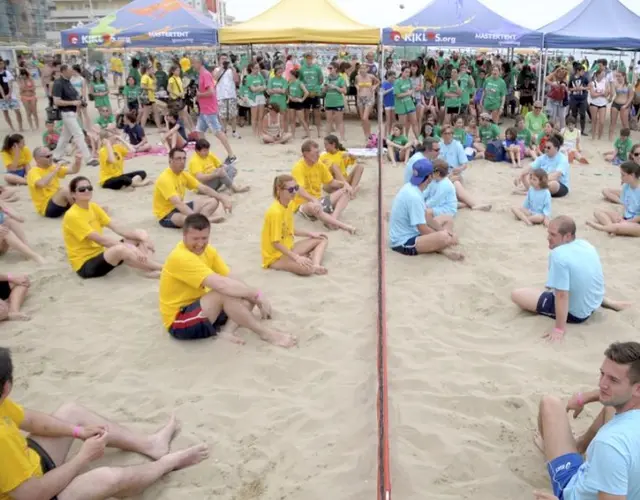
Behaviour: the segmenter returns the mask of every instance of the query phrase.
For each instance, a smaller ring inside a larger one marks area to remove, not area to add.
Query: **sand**
[[[65,401],[77,401],[135,429],[150,433],[164,423],[174,408],[183,425],[174,450],[204,440],[211,448],[211,459],[196,467],[171,474],[138,498],[147,499],[366,499],[375,496],[377,438],[375,404],[376,302],[375,163],[367,162],[360,196],[348,207],[343,219],[362,230],[355,238],[342,232],[331,233],[326,262],[330,275],[306,279],[260,268],[259,240],[263,214],[270,203],[272,177],[289,170],[298,157],[300,139],[284,147],[260,146],[245,127],[243,140],[231,140],[239,158],[239,181],[253,186],[249,195],[234,195],[234,213],[227,223],[213,227],[212,241],[236,273],[265,292],[274,305],[274,325],[300,337],[300,346],[289,351],[264,344],[247,331],[240,332],[248,341],[244,347],[214,340],[191,343],[173,341],[163,329],[157,309],[157,283],[122,267],[103,279],[83,281],[70,270],[64,251],[59,222],[36,216],[25,187],[15,207],[26,217],[25,228],[34,247],[48,259],[40,270],[13,252],[2,257],[5,271],[28,272],[34,281],[24,311],[32,315],[31,322],[2,323],[2,345],[12,348],[17,372],[13,398],[31,408],[52,411]],[[521,313],[508,300],[512,287],[544,284],[548,251],[544,229],[515,222],[508,208],[523,199],[510,195],[512,170],[506,165],[475,162],[465,177],[470,191],[495,204],[492,213],[460,212],[455,223],[467,261],[455,264],[440,256],[408,258],[388,251],[389,366],[392,480],[395,499],[461,499],[490,500],[524,498],[533,487],[547,487],[542,459],[534,449],[531,438],[538,396],[549,391],[563,395],[595,385],[603,350],[610,341],[630,339],[640,317],[635,309],[621,314],[599,311],[586,325],[569,328],[565,342],[552,347],[539,338],[551,325],[550,321]],[[609,237],[584,227],[584,221],[600,202],[600,188],[619,185],[618,169],[595,160],[592,165],[572,167],[572,195],[554,203],[554,213],[576,216],[580,234],[599,247],[611,296],[637,298],[634,268],[624,258],[638,247],[636,240]],[[114,219],[129,227],[146,228],[156,243],[158,258],[163,259],[180,239],[180,231],[160,228],[151,212],[151,186],[131,194],[96,189],[93,200],[110,207]],[[153,178],[167,165],[165,158],[150,156],[127,161],[126,170],[144,168]],[[402,180],[402,168],[385,167],[385,199],[389,205]],[[124,465],[144,462],[138,455],[111,452],[96,465]],[[357,146],[362,136],[357,122],[347,125],[347,144]],[[81,173],[97,183],[98,168],[84,167]],[[29,146],[39,145],[39,134],[26,133]],[[318,229],[317,225],[296,218],[298,226]],[[219,143],[214,150],[223,157]]]

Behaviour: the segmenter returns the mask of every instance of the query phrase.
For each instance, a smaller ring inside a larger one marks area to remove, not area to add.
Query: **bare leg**
[[[28,315],[20,311],[21,308],[26,298],[28,291],[28,287],[17,285],[12,285],[11,292],[8,302],[8,319],[13,320],[25,320],[30,319]]]
[[[613,141],[615,129],[617,122],[619,111],[613,106],[611,106],[610,113],[609,139],[609,143]]]
[[[159,277],[159,273],[162,269],[163,265],[148,258],[143,261],[139,261],[137,252],[132,248],[123,243],[107,248],[104,253],[104,259],[113,266],[116,266],[122,262],[131,267],[142,270],[146,272],[154,273],[151,277]]]
[[[618,312],[626,309],[630,307],[633,303],[629,301],[617,301],[604,297],[603,302],[601,307],[612,310]]]
[[[215,135],[222,144],[226,151],[228,156],[234,156],[233,151],[231,147],[227,137],[225,133],[221,131],[219,131],[215,133]]]
[[[456,190],[456,194],[459,201],[473,210],[486,211],[490,211],[493,205],[489,204],[478,204],[469,194],[460,181],[455,181],[454,184]]]
[[[18,175],[10,173],[8,173],[4,175],[4,179],[7,184],[14,185],[27,185],[27,181],[26,178],[24,178]]]
[[[621,190],[618,189],[607,188],[603,189],[602,194],[605,199],[605,200],[609,201],[613,203],[622,205],[623,204],[620,197],[621,195]]]
[[[526,210],[519,206],[516,206],[511,209],[516,218],[520,220],[526,224],[527,225],[531,227],[532,223],[529,219],[529,214],[527,214],[528,211],[524,212]]]
[[[349,197],[347,193],[342,189],[330,194],[330,198],[331,202],[334,207],[333,216],[334,218],[339,219],[341,214],[347,206],[349,202]]]
[[[356,164],[354,167],[347,180],[354,191],[354,198],[359,188],[359,184],[361,180],[364,171],[364,167],[360,164]]]
[[[196,200],[194,204],[194,211],[203,215],[208,218],[211,223],[219,223],[225,220],[225,216],[215,216],[213,215],[217,209],[220,204],[216,199],[207,199],[205,200]]]
[[[294,244],[292,251],[299,255],[311,258],[313,265],[312,269],[305,267],[290,259],[288,256],[284,255],[277,261],[273,263],[270,267],[274,269],[286,271],[295,274],[303,276],[308,276],[314,274],[327,274],[327,269],[321,265],[328,243],[327,239],[308,238],[299,241]]]
[[[13,231],[9,230],[7,234],[4,237],[4,242],[11,248],[19,252],[28,258],[34,261],[39,264],[44,264],[45,261],[43,257],[38,254],[34,251],[16,235]]]
[[[538,418],[538,428],[541,439],[542,450],[547,461],[551,461],[557,458],[570,453],[578,453],[577,445],[570,426],[566,410],[566,405],[560,399],[550,396],[544,396],[540,402]]]

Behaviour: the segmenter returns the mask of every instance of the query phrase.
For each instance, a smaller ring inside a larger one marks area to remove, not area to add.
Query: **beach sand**
[[[272,177],[288,171],[299,156],[300,139],[284,147],[262,147],[244,127],[242,140],[231,140],[239,158],[239,182],[252,185],[249,195],[234,195],[234,211],[228,223],[213,226],[212,241],[234,271],[267,294],[274,306],[274,325],[300,337],[300,346],[289,351],[262,343],[252,334],[241,331],[248,344],[241,347],[216,340],[188,343],[173,341],[163,329],[157,309],[157,283],[122,267],[103,279],[83,281],[70,270],[64,251],[59,222],[36,216],[25,187],[15,207],[26,217],[25,229],[33,246],[48,259],[40,270],[12,252],[2,257],[5,271],[28,272],[34,282],[24,310],[34,317],[30,322],[2,323],[2,344],[13,349],[16,381],[13,397],[28,407],[51,412],[64,401],[77,401],[114,420],[149,433],[164,423],[174,408],[183,425],[174,450],[204,440],[211,447],[211,458],[199,466],[170,474],[140,497],[144,499],[195,499],[270,500],[369,499],[375,496],[377,452],[375,399],[376,337],[376,169],[374,161],[367,162],[360,195],[346,210],[344,220],[361,229],[358,236],[332,231],[326,260],[329,276],[306,279],[260,268],[259,240],[263,214],[270,203]],[[565,342],[552,347],[539,338],[553,324],[546,319],[520,313],[508,298],[512,287],[544,284],[548,251],[544,229],[516,222],[508,209],[523,198],[510,195],[513,171],[507,164],[474,163],[464,177],[471,192],[495,205],[491,213],[460,211],[455,223],[467,261],[456,264],[441,256],[406,257],[387,251],[391,463],[395,499],[460,499],[491,500],[528,498],[529,489],[548,487],[543,461],[531,443],[538,398],[547,391],[562,395],[595,387],[603,351],[611,340],[629,340],[640,319],[637,309],[619,314],[601,310],[583,326],[569,328]],[[639,296],[634,263],[627,257],[638,249],[636,240],[609,237],[583,226],[595,207],[605,205],[598,194],[603,186],[619,186],[618,169],[595,159],[590,166],[573,166],[571,196],[554,202],[553,211],[577,217],[580,235],[598,246],[604,266],[608,293],[616,298]],[[96,189],[93,200],[109,207],[115,220],[151,232],[159,259],[164,259],[181,237],[180,231],[160,228],[151,212],[151,186],[131,194]],[[167,164],[166,158],[149,156],[127,162],[126,170],[143,168],[154,178]],[[385,200],[388,208],[402,180],[402,169],[385,165]],[[122,465],[144,462],[138,455],[110,452],[97,464]],[[359,145],[361,133],[357,122],[347,124],[347,144]],[[97,183],[98,168],[84,167],[81,173]],[[40,144],[40,134],[26,134],[29,146]],[[323,228],[297,218],[298,227]],[[578,422],[581,428],[589,424],[586,414]],[[216,154],[225,155],[214,140]]]

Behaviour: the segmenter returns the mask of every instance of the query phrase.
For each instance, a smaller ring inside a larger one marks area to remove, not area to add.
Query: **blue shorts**
[[[545,291],[540,296],[537,303],[536,312],[541,315],[556,319],[555,304],[555,295],[550,291]],[[585,322],[590,316],[590,315],[584,318],[578,318],[570,313],[568,313],[567,319],[567,323],[574,324],[579,324]]]
[[[10,174],[16,175],[20,177],[25,178],[26,174],[26,169],[24,168],[20,168],[22,169],[10,170],[12,171],[7,170],[7,173]]]
[[[214,134],[219,132],[223,129],[217,114],[211,114],[207,115],[203,114],[199,114],[196,128],[199,133],[204,133],[210,128]]]
[[[406,241],[404,244],[392,248],[392,250],[405,255],[412,256],[419,255],[416,246],[416,242],[417,236],[414,236]]]
[[[177,314],[173,322],[168,330],[171,336],[179,340],[193,340],[209,338],[217,335],[221,328],[227,323],[228,319],[226,314],[223,310],[212,324],[202,310],[200,303],[200,298],[192,303],[182,308]]]
[[[563,500],[563,491],[567,486],[572,478],[576,475],[579,469],[585,461],[579,453],[569,453],[556,458],[548,463],[547,466],[554,495],[560,500]]]
[[[175,209],[165,215],[161,220],[160,218],[159,223],[162,227],[176,229],[174,228],[179,228],[172,221],[171,219],[174,214],[179,213],[179,210]],[[192,211],[194,208],[194,202],[192,201],[185,204],[188,206]]]

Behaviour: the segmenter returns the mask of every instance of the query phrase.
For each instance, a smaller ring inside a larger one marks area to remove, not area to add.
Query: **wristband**
[[[559,328],[556,327],[552,330],[556,333],[564,334],[566,330]]]
[[[259,302],[261,300],[262,296],[262,292],[260,291],[259,290],[255,296],[254,300],[255,302]]]
[[[11,273],[7,273],[7,281],[10,282],[11,282],[13,277],[12,277]]]
[[[580,406],[584,406],[584,402],[583,393],[579,392],[577,395],[577,401]]]
[[[81,435],[83,428],[80,426],[75,426],[73,430],[73,436],[75,439],[79,439]]]

